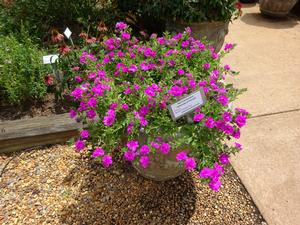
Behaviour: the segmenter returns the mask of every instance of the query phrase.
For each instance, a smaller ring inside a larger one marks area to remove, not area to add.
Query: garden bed
[[[73,148],[63,145],[58,145],[39,149],[29,150],[23,152],[0,156],[0,179],[1,197],[0,208],[1,212],[0,221],[4,224],[131,224],[218,224],[226,225],[239,224],[266,224],[238,177],[230,166],[226,168],[226,173],[222,178],[223,184],[219,192],[212,192],[207,185],[201,183],[196,172],[186,173],[181,177],[162,183],[154,182],[143,178],[132,169],[131,165],[119,160],[113,164],[112,168],[105,170],[96,162],[82,155],[75,152]]]
[[[59,101],[55,100],[55,94],[51,93],[48,93],[43,101],[28,101],[23,103],[19,105],[13,105],[3,104],[5,103],[0,104],[0,121],[23,119],[31,118],[39,116],[47,116],[61,114],[67,112],[67,105],[61,101]]]

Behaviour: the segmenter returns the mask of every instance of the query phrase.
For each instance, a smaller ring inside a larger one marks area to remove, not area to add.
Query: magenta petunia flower
[[[75,142],[75,147],[77,151],[80,151],[84,149],[85,147],[85,142],[79,139]]]
[[[143,117],[140,117],[140,122],[141,126],[145,126],[144,127],[148,125],[148,121]]]
[[[101,164],[102,162],[103,167],[107,168],[112,165],[113,161],[112,162],[112,157],[107,155],[105,155],[102,159]]]
[[[188,152],[183,151],[181,152],[179,152],[176,156],[176,160],[179,161],[184,161],[188,158],[187,153]]]
[[[148,155],[150,151],[150,149],[147,145],[143,145],[140,149],[140,153],[143,155]]]
[[[183,48],[187,48],[189,46],[189,42],[190,41],[187,40],[183,41],[181,45]]]
[[[77,116],[77,112],[74,110],[70,110],[69,115],[70,118],[72,119],[76,117]]]
[[[209,187],[214,191],[218,191],[221,185],[221,183],[219,179],[217,177],[216,179],[212,179],[209,184]]]
[[[94,119],[96,116],[96,112],[94,110],[90,110],[86,112],[86,116],[90,119]]]
[[[157,143],[152,141],[150,144],[153,148],[158,149],[160,148],[160,145]]]
[[[178,86],[174,86],[167,92],[171,95],[177,97],[182,95],[184,91],[183,90],[181,87]]]
[[[219,97],[218,95],[217,101],[224,106],[227,106],[229,102],[228,96],[227,98],[225,95],[220,95]]]
[[[190,79],[189,82],[189,86],[191,89],[195,89],[197,86],[197,84],[195,80],[194,79]]]
[[[185,168],[190,171],[195,169],[196,167],[196,162],[194,158],[190,157],[191,158],[187,158],[185,161]]]
[[[208,117],[204,124],[206,127],[212,129],[215,125],[215,121],[212,119],[214,118]]]
[[[156,94],[156,93],[152,86],[148,86],[144,91],[144,93],[150,97],[154,97]]]
[[[231,50],[233,48],[233,44],[229,43],[226,43],[224,47],[224,51]]]
[[[232,135],[234,131],[234,127],[230,126],[232,125],[227,124],[223,126],[222,129],[224,132],[225,133],[228,135]]]
[[[212,177],[213,173],[213,169],[207,167],[203,167],[205,168],[202,168],[199,174],[200,179],[201,178],[205,178],[203,179],[208,178]]]
[[[201,113],[194,115],[193,121],[194,120],[195,122],[199,122],[206,116],[202,113]]]
[[[225,122],[231,122],[232,118],[231,113],[226,111],[226,112],[223,113],[222,117],[224,121]]]
[[[121,106],[123,110],[127,111],[129,108],[128,104],[124,103],[125,104],[121,104],[123,105]]]
[[[114,102],[110,104],[109,109],[113,111],[109,111],[108,114],[111,115],[115,115],[114,110],[116,110],[118,106],[118,103]]]
[[[129,40],[131,36],[130,35],[129,33],[125,32],[124,31],[121,35],[122,39],[127,40]]]
[[[162,143],[160,146],[160,151],[164,154],[168,154],[170,150],[170,145],[167,143]]]
[[[139,159],[140,164],[143,168],[147,168],[149,166],[150,162],[150,160],[148,156],[141,156],[140,161]]]
[[[130,150],[135,151],[136,151],[136,150],[139,146],[139,145],[138,141],[134,140],[130,140],[127,144],[127,146]]]
[[[246,120],[247,118],[246,117],[241,115],[237,115],[235,119],[236,124],[241,128],[242,127],[245,125],[246,125]]]
[[[116,23],[116,29],[121,30],[123,30],[127,28],[127,24],[123,22],[120,22]]]
[[[89,133],[88,130],[82,130],[80,133],[80,137],[83,139],[87,139],[89,137]]]
[[[229,71],[230,70],[230,66],[226,64],[224,67],[224,70]]]
[[[219,155],[219,160],[222,164],[226,165],[224,164],[229,164],[230,162],[229,161],[229,157],[227,153],[223,153]]]
[[[236,148],[241,151],[242,149],[242,145],[236,142],[234,144],[235,148]]]
[[[124,154],[124,159],[127,161],[134,161],[134,160],[136,156],[134,152],[130,151],[126,151]]]
[[[208,63],[206,63],[202,65],[203,68],[207,70],[210,68],[210,64]]]
[[[234,138],[239,139],[240,137],[240,130],[238,129],[239,130],[235,130],[232,135]]]
[[[87,105],[91,108],[95,108],[97,105],[97,99],[93,97],[89,99],[87,103]]]
[[[81,77],[77,75],[78,76],[75,76],[74,80],[76,81],[74,82],[81,83],[82,82],[82,78]]]
[[[103,156],[105,153],[105,152],[102,148],[98,147],[97,147],[93,153],[92,156],[94,158]]]

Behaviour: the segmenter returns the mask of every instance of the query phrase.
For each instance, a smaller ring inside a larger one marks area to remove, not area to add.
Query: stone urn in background
[[[285,17],[294,6],[296,4],[298,0],[259,0],[259,5],[261,13],[265,15],[277,17]]]
[[[168,154],[165,155],[158,151],[156,154],[149,154],[150,162],[149,166],[145,169],[138,164],[133,163],[133,167],[144,177],[152,180],[159,181],[164,181],[172,179],[177,177],[181,175],[185,172],[185,166],[181,163],[176,160],[176,156],[179,152],[184,151],[189,152],[189,148],[187,145],[181,147],[177,149],[171,149]],[[138,140],[141,145],[146,144],[150,144],[146,134],[140,133]],[[183,133],[178,133],[178,139]],[[168,141],[168,138],[164,138],[163,141]]]
[[[192,23],[182,22],[177,21],[172,23],[171,22],[167,23],[166,29],[170,32],[183,32],[186,27],[190,27],[192,30],[192,36],[196,39],[201,39],[205,37],[210,42],[211,42],[216,52],[219,52],[221,49],[225,40],[225,36],[227,35],[229,30],[228,29],[229,23],[227,22],[218,21],[214,22],[198,22],[200,23],[194,22]]]

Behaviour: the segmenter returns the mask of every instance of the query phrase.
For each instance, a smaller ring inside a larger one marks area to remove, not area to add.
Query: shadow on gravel
[[[61,215],[61,222],[67,224],[143,224],[187,224],[195,210],[196,198],[196,193],[194,184],[191,175],[187,173],[175,179],[164,182],[157,182],[145,179],[138,174],[129,164],[123,163],[116,163],[110,170],[104,170],[95,162],[84,162],[84,165],[75,168],[65,179],[64,183],[67,185],[78,185],[80,190],[78,193],[72,193],[72,198],[77,201],[62,210]]]
[[[268,28],[271,29],[289,29],[299,24],[295,18],[288,17],[286,18],[277,18],[273,17],[265,16],[260,13],[246,13],[240,18],[242,19],[240,20],[249,25],[255,26]]]

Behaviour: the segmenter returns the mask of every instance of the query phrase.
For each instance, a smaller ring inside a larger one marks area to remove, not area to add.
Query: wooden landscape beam
[[[0,153],[11,152],[28,148],[36,146],[66,142],[66,141],[75,136],[78,135],[78,131],[82,128],[82,124],[78,123],[74,120],[69,118],[69,114],[61,114],[57,115],[40,117],[10,121],[0,122]]]

